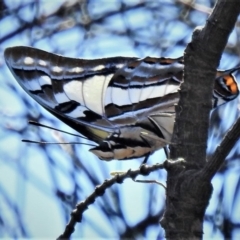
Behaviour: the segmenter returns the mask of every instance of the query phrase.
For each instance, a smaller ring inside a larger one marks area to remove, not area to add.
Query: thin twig
[[[82,218],[83,212],[88,209],[89,206],[94,203],[96,199],[104,194],[106,189],[110,188],[112,185],[116,183],[121,184],[125,179],[130,178],[134,179],[139,175],[143,175],[145,176],[154,171],[161,169],[165,169],[167,170],[173,167],[183,167],[184,162],[185,163],[183,159],[179,159],[175,161],[167,160],[161,164],[158,163],[151,166],[146,165],[144,164],[140,166],[138,170],[133,170],[129,169],[129,170],[121,174],[117,174],[113,177],[104,181],[101,185],[96,186],[96,187],[93,193],[88,196],[85,200],[77,204],[75,209],[73,210],[71,214],[71,218],[64,231],[58,238],[59,239],[68,239],[74,231],[74,228],[77,222],[81,222]]]
[[[225,159],[240,137],[240,119],[239,117],[232,127],[227,133],[221,143],[216,149],[216,150],[202,171],[202,175],[203,179],[211,179],[221,166],[224,163]]]

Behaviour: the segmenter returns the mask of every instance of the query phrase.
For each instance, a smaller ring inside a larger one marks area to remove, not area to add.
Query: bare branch
[[[215,152],[209,160],[206,166],[204,167],[202,177],[203,179],[207,179],[211,180],[211,179],[221,166],[224,163],[225,159],[233,147],[239,139],[240,137],[240,118],[238,118],[238,119],[234,124],[230,130],[228,131],[220,145],[217,148]]]
[[[167,160],[161,164],[155,164],[151,166],[145,165],[146,164],[141,165],[139,169],[135,170],[131,170],[131,169],[124,173],[115,175],[115,176],[110,179],[105,180],[102,184],[96,187],[93,193],[88,196],[85,200],[77,204],[76,209],[73,210],[71,214],[71,218],[68,224],[67,224],[63,234],[58,237],[58,239],[64,239],[69,238],[74,231],[74,226],[75,226],[77,222],[81,222],[82,218],[82,215],[85,210],[87,210],[88,206],[94,203],[96,199],[97,198],[103,195],[106,189],[110,188],[112,185],[116,183],[121,184],[125,179],[130,178],[134,179],[139,175],[143,175],[145,176],[152,172],[160,169],[164,169],[168,170],[174,168],[182,168],[184,163],[183,159],[179,159],[175,161]]]
[[[190,7],[191,8],[192,8],[200,12],[207,13],[205,14],[210,14],[212,13],[212,9],[206,6],[199,4],[189,1],[183,0],[176,0],[176,2],[178,2]]]
[[[193,34],[192,42],[187,45],[184,57],[184,81],[181,86],[179,103],[176,107],[176,121],[172,141],[177,144],[171,146],[170,158],[174,159],[178,157],[182,157],[186,160],[188,168],[184,171],[178,172],[174,169],[168,172],[166,210],[164,217],[160,222],[166,231],[166,237],[170,239],[189,239],[202,238],[203,221],[205,210],[209,202],[211,196],[212,188],[210,180],[204,182],[201,174],[201,170],[206,163],[206,154],[209,120],[209,116],[212,106],[212,97],[213,85],[217,67],[229,36],[234,26],[240,11],[240,1],[219,0],[204,27],[196,29]]]
[[[183,157],[187,161],[191,161],[199,166],[203,166],[206,161],[206,152],[209,121],[209,116],[212,106],[212,92],[216,69],[219,64],[221,56],[228,39],[237,19],[240,9],[240,2],[235,1],[219,0],[204,28],[194,30],[192,41],[187,47],[184,58],[185,67],[184,72],[184,82],[181,86],[179,103],[176,109],[176,122],[174,130],[174,135],[172,141],[178,144],[171,146],[171,158]]]

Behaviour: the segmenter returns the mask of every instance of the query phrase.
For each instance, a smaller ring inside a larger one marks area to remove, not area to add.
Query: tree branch
[[[212,95],[216,69],[229,36],[234,26],[240,11],[240,1],[219,0],[216,5],[206,24],[203,28],[197,28],[194,32],[192,38],[192,42],[188,44],[184,56],[184,81],[179,92],[180,96],[179,104],[176,107],[176,121],[172,141],[176,144],[171,146],[170,158],[173,159],[182,157],[186,162],[188,167],[180,172],[174,169],[168,170],[167,187],[166,211],[161,223],[166,231],[166,237],[170,239],[194,239],[202,238],[203,221],[205,210],[211,196],[212,188],[210,180],[204,182],[201,174],[201,170],[206,163],[206,154],[209,120],[209,116],[212,106]]]
[[[185,163],[182,159],[178,159],[177,161],[166,160],[164,163],[160,164],[155,164],[151,166],[146,165],[144,164],[140,166],[138,170],[132,170],[130,169],[126,172],[119,174],[117,174],[113,177],[104,181],[101,185],[97,186],[96,187],[93,193],[88,196],[85,200],[77,204],[75,209],[73,210],[71,214],[71,218],[64,231],[58,238],[59,239],[69,239],[72,233],[74,232],[74,228],[77,222],[81,222],[82,218],[83,212],[87,210],[90,205],[94,203],[96,199],[104,194],[105,190],[109,188],[114,184],[118,183],[119,184],[123,183],[124,180],[128,178],[132,178],[133,180],[139,175],[143,175],[145,176],[152,172],[157,170],[164,169],[168,170],[173,168],[176,169],[181,169],[183,168]]]
[[[239,140],[240,136],[240,118],[237,119],[237,120],[229,131],[228,131],[220,145],[217,148],[215,152],[209,160],[202,172],[202,178],[211,180],[214,175],[218,170],[224,162],[225,159],[237,141]]]
[[[214,81],[217,67],[219,64],[221,56],[230,34],[236,22],[240,7],[240,2],[234,1],[220,0],[215,7],[204,28],[195,30],[193,34],[192,41],[187,47],[184,56],[184,61],[185,65],[184,72],[184,82],[181,86],[179,103],[176,109],[176,122],[172,142],[178,143],[171,146],[171,158],[183,157],[187,162],[191,161],[199,166],[203,166],[206,161],[206,152],[209,121],[209,116],[212,106],[212,94]]]

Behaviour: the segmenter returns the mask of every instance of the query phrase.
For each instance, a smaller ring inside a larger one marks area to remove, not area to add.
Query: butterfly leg
[[[166,146],[164,147],[163,147],[166,157],[166,159],[170,159],[170,152],[167,146]]]
[[[166,157],[166,159],[169,159],[170,157],[170,152],[167,146],[163,147]],[[148,153],[145,157],[141,165],[146,164],[151,154],[152,153]]]
[[[146,164],[150,156],[150,153],[148,153],[145,157],[141,165]]]

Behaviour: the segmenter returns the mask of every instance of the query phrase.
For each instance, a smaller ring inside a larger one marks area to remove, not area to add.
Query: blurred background
[[[4,48],[20,45],[31,46],[70,57],[88,58],[89,59],[118,56],[153,57],[178,57],[182,55],[195,27],[204,25],[216,0],[158,0],[154,1],[134,0],[48,0],[0,0],[0,198],[0,238],[56,238],[62,233],[74,206],[92,193],[96,185],[101,184],[105,179],[110,178],[110,172],[116,170],[125,170],[138,168],[143,159],[105,162],[88,152],[89,146],[80,145],[47,145],[22,143],[21,139],[28,139],[47,142],[83,142],[82,139],[51,130],[29,125],[27,120],[32,120],[73,133],[76,133],[47,112],[22,90],[6,66],[3,55]],[[158,225],[164,211],[165,189],[157,184],[142,184],[127,180],[122,184],[114,185],[85,212],[81,223],[77,225],[73,237],[81,239],[94,238],[164,239],[164,230]],[[204,239],[240,239],[240,142],[232,150],[219,172],[213,180],[214,191],[205,216],[204,231]],[[208,152],[210,156],[225,134],[239,116],[239,98],[211,112],[211,128],[209,132]],[[221,61],[219,68],[224,69],[231,68],[239,64],[240,46],[240,21],[238,21],[230,37]],[[165,161],[164,152],[160,150],[150,156],[149,164]],[[167,172],[159,171],[143,179],[155,179],[165,184]],[[240,83],[240,74],[236,73],[237,79]]]

